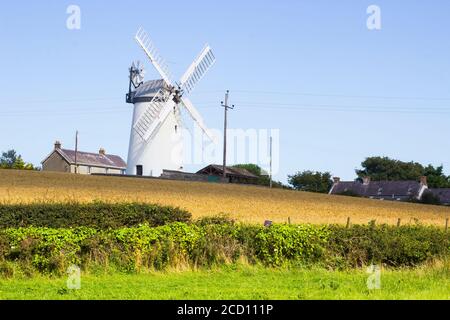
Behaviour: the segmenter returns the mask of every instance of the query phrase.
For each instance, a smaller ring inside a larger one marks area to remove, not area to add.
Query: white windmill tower
[[[159,54],[146,32],[141,27],[134,38],[146,54],[160,75],[162,79],[144,82],[144,71],[139,62],[130,68],[130,84],[127,102],[134,104],[134,109],[131,132],[127,165],[127,174],[132,175],[159,176],[164,169],[173,170],[181,170],[183,158],[182,151],[180,106],[184,107],[201,130],[214,142],[214,137],[205,125],[201,116],[194,106],[185,95],[190,93],[201,79],[215,62],[215,56],[207,44],[182,77],[179,83],[172,83],[167,65]]]

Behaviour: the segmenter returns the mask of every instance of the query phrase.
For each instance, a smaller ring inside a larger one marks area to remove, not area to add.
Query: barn
[[[233,183],[246,184],[257,184],[258,180],[258,176],[257,176],[245,169],[241,168],[227,166],[225,170],[226,170],[226,178],[227,182]],[[195,174],[199,175],[203,175],[207,176],[211,179],[218,179],[223,177],[223,165],[218,165],[212,164],[200,170]]]
[[[101,148],[98,153],[93,153],[78,151],[67,149],[63,149],[60,142],[56,141],[54,145],[54,150],[41,162],[43,171],[64,172],[68,173],[91,174],[125,174],[126,168],[126,163],[120,156],[107,154],[105,150]]]

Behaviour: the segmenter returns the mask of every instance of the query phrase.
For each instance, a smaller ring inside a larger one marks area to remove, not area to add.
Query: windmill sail
[[[182,103],[185,107],[194,121],[195,121],[201,130],[206,134],[209,139],[215,143],[216,143],[216,139],[215,137],[205,124],[203,118],[194,106],[190,100],[185,97],[182,98]]]
[[[205,75],[212,66],[215,63],[216,59],[209,45],[206,45],[205,47],[191,65],[181,79],[181,87],[184,93],[188,93],[192,92],[196,85]]]
[[[135,39],[144,51],[154,66],[168,85],[172,85],[171,78],[169,68],[165,61],[159,53],[159,52],[154,45],[150,38],[148,34],[144,29],[140,28],[136,34]]]
[[[148,140],[148,138],[151,134],[152,129],[154,126],[154,124],[160,116],[162,111],[166,104],[165,97],[162,88],[154,97],[152,101],[148,103],[148,105],[144,112],[134,125],[134,129],[143,140]]]

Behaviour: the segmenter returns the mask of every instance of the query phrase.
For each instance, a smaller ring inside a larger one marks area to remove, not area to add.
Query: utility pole
[[[76,131],[75,144],[75,174],[78,174],[78,165],[77,161],[78,145],[78,130]]]
[[[228,105],[229,95],[229,90],[227,90],[225,97],[225,104],[222,100],[221,104],[223,108],[224,106],[224,141],[223,160],[223,176],[225,180],[226,178],[226,162],[227,142],[227,115],[228,109],[234,109],[234,105],[230,106]]]
[[[273,186],[272,173],[272,149],[273,139],[271,135],[270,140],[270,186],[271,190]]]

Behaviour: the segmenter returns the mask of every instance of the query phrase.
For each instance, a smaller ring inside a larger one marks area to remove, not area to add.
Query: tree
[[[361,179],[365,177],[370,177],[373,181],[394,180],[417,180],[424,172],[424,167],[420,163],[412,162],[405,162],[388,158],[389,157],[370,157],[361,163],[362,169],[356,171],[358,178]]]
[[[313,192],[324,193],[328,193],[331,188],[333,184],[331,173],[327,172],[316,172],[308,170],[307,171],[299,172],[293,175],[288,176],[288,182],[297,190]]]
[[[1,157],[0,160],[0,168],[3,169],[7,169],[28,170],[36,170],[36,168],[30,163],[25,163],[25,162],[19,154],[14,150],[10,150],[6,152],[3,152]]]
[[[16,151],[14,150],[10,150],[6,152],[3,152],[1,157],[0,160],[0,168],[3,168],[8,169],[12,168],[15,163],[16,163],[18,156]]]
[[[239,165],[235,165],[232,167],[237,168],[244,169],[255,175],[260,176],[262,175],[262,171],[263,171],[261,167],[255,164],[237,164]]]
[[[264,186],[269,186],[270,184],[270,178],[268,174],[259,166],[255,164],[241,164],[235,165],[232,167],[237,168],[244,169],[257,176],[258,176],[258,180],[256,184]],[[273,181],[271,185],[275,188],[282,188],[289,189],[289,187],[278,181]]]
[[[427,191],[429,192],[424,192],[424,193],[420,201],[421,203],[426,204],[437,205],[441,205],[441,202],[439,197],[431,192]]]
[[[13,169],[23,170],[24,169],[26,164],[25,163],[20,155],[19,155],[16,160],[12,166],[12,170]]]
[[[355,170],[359,180],[365,177],[370,177],[372,181],[395,180],[395,181],[410,180],[417,180],[422,176],[426,176],[428,181],[428,186],[434,188],[441,188],[450,187],[450,177],[446,176],[443,171],[443,165],[436,167],[430,164],[426,167],[419,163],[415,162],[404,162],[399,160],[391,159],[387,157],[370,157],[361,163],[362,169]]]
[[[450,177],[445,175],[443,171],[443,166],[433,167],[432,165],[428,165],[428,166],[424,168],[424,173],[423,175],[427,176],[428,186],[432,188],[450,188]]]

